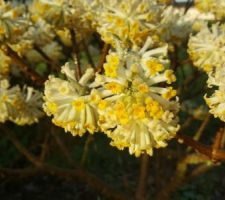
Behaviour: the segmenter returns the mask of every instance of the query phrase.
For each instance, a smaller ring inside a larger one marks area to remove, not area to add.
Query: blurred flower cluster
[[[225,84],[224,80],[225,70],[225,25],[223,22],[225,15],[224,8],[225,10],[225,1],[221,0],[214,0],[200,1],[196,0],[196,7],[203,12],[208,12],[214,14],[214,19],[206,23],[202,24],[201,30],[194,35],[190,36],[188,44],[188,51],[190,56],[195,66],[199,68],[200,70],[204,70],[208,75],[208,79],[207,83],[209,88],[215,89],[211,96],[207,97],[205,94],[205,99],[210,109],[210,113],[212,113],[215,117],[219,117],[223,121],[225,121]]]
[[[31,87],[24,86],[22,89],[18,86],[16,86],[10,87],[9,81],[7,79],[0,76],[0,112],[1,110],[0,118],[0,122],[2,123],[8,120],[9,120],[19,125],[31,124],[37,122],[39,118],[43,116],[43,111],[41,110],[41,106],[43,102],[42,99],[42,94],[38,91]]]

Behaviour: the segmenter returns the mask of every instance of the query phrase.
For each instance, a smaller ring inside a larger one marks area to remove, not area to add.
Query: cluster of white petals
[[[207,25],[202,28],[202,30],[195,35],[190,37],[188,45],[188,51],[191,58],[194,64],[194,65],[207,72],[209,72],[213,70],[213,68],[222,67],[225,62],[225,25],[216,23],[209,27]]]
[[[187,40],[189,35],[194,31],[192,30],[197,28],[195,27],[199,27],[203,23],[203,19],[210,19],[210,16],[205,15],[200,13],[197,9],[193,8],[191,8],[186,12],[185,13],[185,8],[176,8],[173,6],[169,6],[164,9],[162,13],[162,17],[158,30],[161,40],[163,40],[169,43],[174,43],[178,45],[179,45]]]
[[[39,118],[43,116],[44,112],[43,114],[41,107],[42,107],[42,97],[41,93],[31,87],[25,87],[21,90],[19,86],[10,87],[9,81],[5,78],[0,77],[0,122],[2,123],[8,120],[9,120],[19,125],[23,125],[27,124],[29,125],[38,122]]]
[[[23,15],[24,11],[24,6],[13,6],[13,4],[9,2],[6,3],[4,0],[0,0],[0,40],[1,42],[7,40],[12,40],[20,34],[26,29],[27,25]]]
[[[113,51],[106,57],[107,61],[104,65],[105,72],[103,75],[97,74],[95,81],[89,86],[96,88],[101,98],[98,104],[99,120],[100,129],[112,139],[111,145],[115,146],[120,149],[128,148],[130,153],[139,156],[145,152],[151,156],[153,153],[153,148],[165,147],[167,143],[166,141],[174,137],[179,128],[177,114],[179,106],[176,100],[170,100],[176,96],[176,91],[171,87],[163,87],[159,85],[165,83],[170,84],[176,80],[172,70],[168,69],[166,65],[168,63],[166,59],[167,51],[167,46],[151,49],[152,41],[149,37],[143,47],[137,51],[131,51],[125,52],[118,48],[117,51]]]
[[[216,117],[220,118],[223,121],[225,121],[225,77],[224,79],[225,73],[225,64],[219,68],[216,68],[213,72],[209,73],[208,86],[211,87],[216,87],[216,89],[210,97],[205,96],[206,103],[207,103],[210,109],[210,113],[211,113]],[[225,57],[225,54],[224,55]]]
[[[34,1],[30,6],[30,10],[32,14],[32,19],[35,21],[41,18],[42,19],[46,20],[49,24],[53,25],[55,28],[63,30],[64,29],[71,29],[76,30],[76,36],[78,40],[82,39],[86,36],[91,32],[93,31],[90,20],[90,13],[87,12],[86,3],[88,2],[81,0],[53,0],[55,1],[47,0],[34,0]]]
[[[159,85],[165,83],[170,84],[176,80],[172,70],[167,69],[168,60],[166,59],[167,51],[167,46],[156,48],[152,48],[154,41],[149,37],[143,47],[136,51],[124,51],[118,43],[117,50],[109,53],[106,58],[106,62],[104,65],[104,74],[96,74],[94,81],[90,81],[95,77],[92,69],[88,69],[78,82],[74,75],[75,72],[68,63],[62,67],[62,73],[66,74],[67,80],[65,80],[51,76],[45,85],[44,108],[45,112],[49,115],[53,115],[53,123],[64,128],[65,130],[70,132],[74,135],[82,135],[87,131],[92,133],[100,130],[109,136],[112,140],[111,144],[120,149],[129,148],[129,153],[138,156],[145,152],[152,156],[153,148],[165,147],[167,143],[166,141],[174,137],[179,128],[177,116],[177,112],[179,107],[177,100],[170,100],[176,96],[176,91],[171,87],[163,87]]]
[[[154,33],[157,29],[160,20],[160,16],[163,8],[162,4],[158,4],[156,0],[126,0],[122,1],[118,0],[94,0],[91,5],[91,9],[93,13],[93,18],[98,31],[105,42],[115,46],[115,38],[120,39],[125,47],[136,46],[142,46],[149,34]]]
[[[214,14],[216,18],[220,20],[225,19],[225,11],[224,13],[225,7],[225,1],[223,0],[195,0],[195,4],[198,9],[204,12],[210,12]]]
[[[74,64],[70,63],[66,63],[62,68],[61,72],[66,75],[67,80],[60,79],[50,75],[48,82],[47,80],[45,84],[44,99],[45,100],[44,107],[45,112],[49,115],[53,115],[53,119],[52,122],[58,126],[63,127],[65,130],[70,132],[74,135],[78,135],[82,136],[86,131],[93,133],[98,130],[97,124],[98,118],[95,101],[94,100],[95,95],[93,93],[90,93],[89,82],[94,76],[94,71],[90,68],[86,70],[86,71],[78,82],[75,77],[75,73]]]

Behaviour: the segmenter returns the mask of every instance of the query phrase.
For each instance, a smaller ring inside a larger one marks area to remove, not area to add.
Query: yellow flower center
[[[123,90],[123,86],[115,82],[113,82],[105,84],[105,88],[108,90],[109,90],[114,94],[118,94],[122,92]]]
[[[173,90],[172,87],[168,87],[167,89],[168,89],[166,92],[162,94],[162,97],[168,100],[169,100],[175,96],[176,96],[177,93],[176,90]]]
[[[110,65],[106,63],[105,65],[104,63],[104,67],[103,65],[105,72],[105,74],[106,76],[114,78],[117,77],[117,71],[118,67],[115,65]]]
[[[154,75],[158,72],[162,71],[164,68],[164,66],[160,63],[156,62],[158,61],[152,60],[148,60],[147,62],[146,60],[146,65],[150,73],[150,75]]]
[[[141,119],[145,118],[145,107],[137,104],[134,104],[133,107],[133,113],[134,117]]]
[[[53,102],[47,102],[46,105],[48,109],[52,114],[56,113],[58,108],[56,104]]]
[[[78,99],[80,100],[74,100],[72,103],[72,105],[76,110],[81,111],[83,108],[84,110],[85,104],[83,99]]]

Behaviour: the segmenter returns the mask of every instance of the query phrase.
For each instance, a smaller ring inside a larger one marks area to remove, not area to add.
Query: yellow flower
[[[123,86],[115,82],[111,82],[111,83],[104,84],[106,85],[104,87],[108,90],[109,90],[114,94],[118,94],[122,92],[123,90]]]
[[[152,60],[147,60],[146,63],[146,65],[150,73],[150,75],[154,75],[153,76],[158,72],[161,72],[164,68],[164,66],[160,63],[156,62],[158,61]]]

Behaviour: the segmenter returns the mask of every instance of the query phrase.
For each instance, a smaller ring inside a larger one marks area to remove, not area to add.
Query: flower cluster
[[[1,112],[0,118],[0,122],[2,123],[8,120],[9,120],[19,125],[31,124],[37,122],[39,118],[43,116],[43,113],[41,109],[42,103],[42,97],[41,93],[31,87],[25,87],[21,90],[19,86],[10,87],[9,82],[6,78],[2,78],[0,75],[0,114]]]
[[[37,21],[41,19],[43,19],[48,23],[52,25],[56,30],[57,33],[58,29],[61,33],[64,32],[64,37],[68,36],[68,34],[66,34],[68,30],[76,30],[76,37],[79,41],[87,37],[93,30],[91,26],[90,15],[91,14],[87,12],[87,6],[89,2],[84,1],[80,0],[57,0],[53,1],[49,0],[36,0],[30,5],[30,9],[31,15],[32,20]],[[71,34],[69,34],[70,36],[66,38],[71,40]]]
[[[45,100],[44,109],[48,115],[53,115],[53,123],[64,128],[66,131],[70,131],[74,135],[81,135],[87,131],[92,133],[100,130],[109,136],[112,140],[111,144],[120,149],[129,148],[129,152],[139,157],[141,153],[145,152],[152,156],[154,146],[157,148],[166,146],[166,141],[174,137],[179,128],[177,117],[178,105],[177,101],[172,100],[176,95],[176,91],[171,87],[165,87],[159,86],[165,83],[170,84],[176,80],[172,70],[166,68],[168,63],[166,58],[167,52],[167,46],[151,49],[154,41],[149,37],[143,47],[136,51],[124,51],[118,43],[116,51],[112,51],[107,55],[104,67],[104,74],[96,74],[94,81],[89,81],[94,76],[93,70],[89,69],[84,74],[79,81],[75,81],[74,70],[71,69],[69,63],[62,67],[62,73],[66,74],[68,80],[64,80],[50,76],[45,85]]]
[[[92,5],[93,18],[96,22],[97,30],[100,34],[102,38],[105,42],[115,46],[115,38],[119,39],[123,43],[124,47],[141,46],[145,41],[148,36],[156,31],[161,17],[160,16],[164,6],[160,4],[155,0],[126,0],[122,1],[116,0],[108,0],[102,1],[96,0]]]
[[[190,37],[188,45],[188,51],[190,56],[194,63],[194,65],[202,69],[207,72],[208,72],[212,71],[214,67],[221,67],[225,62],[225,27],[222,23],[221,25],[217,23],[218,24],[214,24],[209,28],[206,24],[202,30],[195,35]]]
[[[48,81],[45,83],[44,100],[45,100],[44,107],[45,112],[49,115],[53,115],[53,119],[52,122],[58,126],[63,127],[65,130],[70,132],[74,135],[78,135],[82,136],[87,130],[91,133],[93,133],[98,130],[97,126],[98,116],[97,114],[95,100],[94,101],[95,96],[94,91],[90,93],[89,82],[94,75],[94,71],[90,68],[86,70],[85,74],[83,75],[79,81],[76,80],[75,75],[74,64],[70,63],[66,63],[62,68],[61,72],[67,76],[67,80],[63,80],[54,76],[50,76]]]
[[[188,45],[188,51],[191,58],[195,66],[203,70],[207,73],[208,77],[207,83],[209,88],[215,88],[215,89],[211,96],[207,97],[207,95],[204,96],[206,102],[210,109],[209,112],[213,114],[215,117],[219,117],[223,121],[225,121],[225,83],[224,79],[225,71],[225,24],[216,22],[218,23],[205,23],[201,30],[195,35],[190,37]],[[197,7],[205,11],[210,11],[215,14],[218,19],[223,18],[225,5],[225,1],[210,0],[208,1],[197,1],[196,4]],[[222,10],[219,9],[222,8]]]
[[[104,65],[105,75],[97,75],[95,82],[90,85],[93,87],[97,87],[99,92],[103,97],[99,102],[98,106],[99,118],[99,123],[101,130],[107,134],[112,140],[111,144],[120,149],[129,148],[129,153],[138,156],[144,152],[152,156],[152,148],[166,147],[166,141],[174,137],[179,127],[177,117],[178,103],[172,100],[176,95],[176,91],[171,87],[161,87],[162,83],[170,84],[176,80],[172,70],[166,68],[167,61],[165,58],[167,54],[167,46],[151,49],[152,41],[149,37],[143,47],[137,51],[122,52],[118,47],[117,51],[113,51],[106,57],[107,61]]]
[[[8,57],[0,48],[0,76],[6,76],[8,75],[10,71],[10,67],[11,61],[10,57]]]
[[[205,96],[206,103],[207,103],[210,109],[210,113],[212,113],[215,117],[219,117],[222,121],[225,121],[225,78],[224,80],[225,72],[225,64],[219,68],[216,68],[213,72],[209,73],[209,77],[208,82],[209,87],[213,87],[211,86],[218,87],[210,97]],[[225,57],[225,54],[224,55]]]
[[[197,9],[193,8],[189,9],[186,13],[184,9],[178,8],[174,8],[173,6],[169,6],[163,10],[162,14],[162,18],[160,22],[160,24],[157,30],[157,31],[160,36],[161,40],[165,41],[165,42],[174,44],[179,45],[187,40],[190,33],[192,32],[196,25],[194,24],[200,24],[203,22],[203,18],[205,18]]]
[[[225,1],[223,0],[196,0],[195,3],[196,7],[200,10],[204,12],[210,12],[214,14],[216,18],[220,20],[225,19],[225,11],[224,13],[225,5]]]
[[[26,29],[27,25],[23,16],[24,10],[24,6],[14,6],[10,3],[5,3],[5,1],[4,0],[0,0],[0,41],[2,42],[7,40],[8,41],[12,40],[18,35],[22,33]]]

